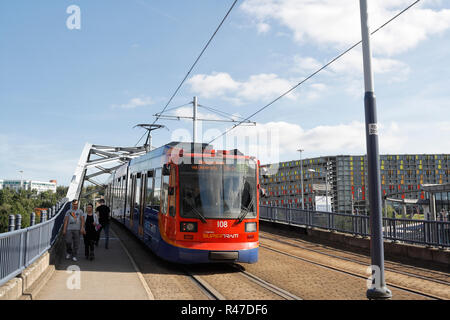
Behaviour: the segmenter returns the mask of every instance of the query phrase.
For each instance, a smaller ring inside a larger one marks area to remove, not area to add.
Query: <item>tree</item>
[[[9,221],[9,215],[21,214],[22,218],[22,227],[24,228],[29,226],[31,213],[37,208],[49,208],[56,204],[57,201],[65,197],[64,191],[67,191],[67,187],[58,187],[56,194],[50,191],[49,191],[38,194],[36,190],[19,190],[17,191],[7,188],[0,190],[0,232],[7,232]]]

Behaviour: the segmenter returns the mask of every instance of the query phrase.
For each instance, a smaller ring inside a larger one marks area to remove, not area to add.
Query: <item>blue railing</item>
[[[262,220],[292,225],[321,228],[326,230],[343,232],[366,237],[370,236],[370,229],[369,216],[363,215],[355,215],[330,212],[312,211],[293,208],[280,207],[260,206],[260,219]],[[385,239],[423,245],[441,247],[450,247],[450,222],[444,221],[438,221],[407,219],[383,218],[383,235]]]
[[[4,233],[0,233],[0,286],[16,276],[35,261],[52,246],[56,240],[61,228],[63,224],[65,213],[71,205],[67,201],[62,201],[57,204],[54,216],[48,220],[34,225],[27,228],[17,230]]]

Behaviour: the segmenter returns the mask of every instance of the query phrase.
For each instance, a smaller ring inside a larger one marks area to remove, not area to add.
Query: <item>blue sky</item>
[[[18,178],[22,169],[24,178],[43,180],[57,179],[60,184],[68,185],[85,143],[128,146],[136,143],[143,131],[131,128],[136,124],[153,122],[153,114],[161,110],[232,3],[224,0],[195,0],[66,1],[60,0],[34,1],[0,1],[0,171],[0,178]],[[197,94],[200,103],[240,116],[249,115],[335,56],[360,38],[358,1],[240,0],[185,84],[170,106],[186,104]],[[385,153],[450,153],[449,65],[450,49],[450,5],[448,1],[429,0],[423,1],[373,37],[375,84],[380,128],[380,152]],[[258,123],[256,127],[241,127],[232,132],[240,137],[247,136],[251,143],[236,146],[266,162],[296,158],[299,145],[305,149],[304,157],[332,154],[365,154],[361,47],[357,47],[347,56],[253,119]],[[413,1],[400,0],[369,2],[371,27],[378,26]],[[185,121],[162,121],[170,130],[160,130],[154,137],[154,145],[159,146],[180,135],[188,140],[192,125]],[[66,26],[69,5],[78,5],[81,11],[81,30],[69,30]],[[227,124],[214,123],[203,124],[204,141],[227,128]],[[266,136],[268,131],[273,138],[271,147],[255,138]],[[190,109],[183,108],[170,114],[189,115]],[[208,111],[201,110],[202,116],[214,118]]]

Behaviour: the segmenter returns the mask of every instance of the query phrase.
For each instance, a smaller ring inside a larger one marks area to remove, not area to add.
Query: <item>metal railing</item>
[[[50,219],[26,228],[8,232],[0,233],[0,286],[16,276],[35,261],[53,245],[57,238],[63,224],[65,213],[71,205],[64,200],[58,203],[54,210],[54,214]]]
[[[370,236],[370,229],[369,216],[363,215],[355,215],[330,212],[312,211],[293,208],[280,207],[260,206],[260,219],[268,221],[293,225],[322,228],[328,230],[335,231],[368,237]],[[385,239],[423,245],[441,247],[450,247],[450,222],[444,221],[438,221],[407,219],[383,218],[383,235]]]

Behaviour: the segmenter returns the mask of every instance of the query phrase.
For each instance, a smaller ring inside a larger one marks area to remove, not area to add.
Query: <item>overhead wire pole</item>
[[[197,137],[197,116],[198,100],[196,96],[194,97],[193,98],[193,143],[196,143]]]
[[[198,102],[198,98],[195,96],[189,104],[192,104],[193,107],[192,116],[165,115],[160,113],[153,115],[156,117],[167,120],[172,120],[189,119],[193,121],[192,134],[193,132],[193,142],[196,143],[198,139],[198,133],[197,127],[199,122],[231,122],[235,123],[239,121],[234,119],[235,116],[231,115],[227,115],[227,113],[216,110],[210,107],[201,106]],[[222,117],[226,117],[228,119],[216,119],[198,118],[198,108],[200,107],[204,108],[217,114]],[[256,123],[249,121],[245,121],[245,124],[250,125],[256,125]],[[157,125],[151,125],[154,126],[159,126]],[[199,140],[202,142],[202,139]]]
[[[372,299],[390,299],[393,295],[386,285],[384,271],[384,252],[383,243],[381,191],[378,132],[377,116],[372,67],[371,62],[372,58],[371,55],[370,36],[368,20],[368,13],[367,0],[360,0],[360,9],[363,59],[365,94],[364,98],[365,114],[365,126],[368,168],[369,190],[370,219],[371,237],[370,242],[372,270],[372,284],[366,293],[367,298]]]

